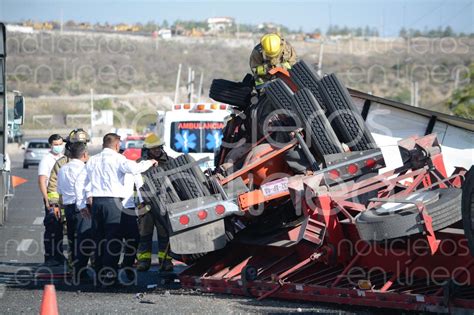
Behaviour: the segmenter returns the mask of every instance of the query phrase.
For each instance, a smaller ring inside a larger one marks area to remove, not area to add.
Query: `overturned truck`
[[[274,69],[274,80],[266,83],[263,90],[255,93],[249,75],[241,82],[214,80],[209,94],[213,99],[233,105],[235,109],[224,130],[222,144],[215,161],[216,168],[201,172],[198,162],[184,154],[165,166],[147,171],[143,193],[166,224],[170,235],[170,248],[173,255],[190,266],[179,275],[183,286],[204,291],[248,295],[261,299],[268,297],[413,310],[448,312],[458,309],[474,309],[474,269],[473,122],[383,99],[346,88],[335,74],[319,77],[308,63],[300,61],[289,71]]]

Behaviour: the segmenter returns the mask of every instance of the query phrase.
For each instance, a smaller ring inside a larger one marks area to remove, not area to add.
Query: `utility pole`
[[[61,7],[60,14],[60,31],[62,34],[63,30],[64,19],[63,14],[63,10]]]
[[[414,105],[415,107],[419,107],[419,92],[418,83],[419,82],[415,81],[415,101]]]
[[[319,77],[322,77],[322,69],[323,57],[324,47],[324,43],[322,40],[321,42],[319,56],[318,67],[318,69],[317,73]]]
[[[333,26],[332,25],[332,8],[331,3],[328,3],[329,19],[329,27]]]
[[[192,68],[190,67],[188,67],[188,75],[187,86],[188,102],[191,102],[192,93],[191,90],[192,72]]]
[[[180,78],[181,74],[182,64],[179,64],[178,69],[176,83],[175,93],[174,100],[174,104],[177,104],[178,102],[179,94]]]
[[[460,74],[460,70],[459,67],[456,71],[455,77],[454,88],[454,89],[458,89],[459,85]]]
[[[198,88],[197,97],[197,101],[200,102],[201,100],[202,89],[203,83],[203,72],[201,72],[199,84]]]
[[[194,84],[195,76],[195,72],[194,69],[191,73],[190,91],[190,98],[189,102],[191,103],[193,102],[194,94]]]
[[[93,134],[93,119],[94,103],[93,94],[93,90],[91,87],[90,92],[90,126],[91,124],[90,131],[90,136],[91,142],[92,144]]]
[[[3,157],[2,166],[2,170],[6,159],[6,153],[8,137],[8,117],[7,94],[6,71],[6,28],[4,24],[0,22],[0,97],[2,97],[3,105],[2,103],[3,117],[3,128],[0,129],[3,133],[3,137],[1,145],[0,153]],[[0,214],[0,222],[3,222],[3,209],[1,209]]]
[[[411,105],[415,107],[419,107],[419,103],[418,86],[418,82],[416,81],[412,81],[411,96]]]

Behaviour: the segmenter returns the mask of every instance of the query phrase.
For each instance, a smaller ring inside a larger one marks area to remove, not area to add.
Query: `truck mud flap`
[[[182,254],[184,255],[210,252],[224,248],[227,243],[224,220],[220,220],[199,227],[194,229],[188,230],[175,235],[170,236],[170,243],[171,251],[176,254]]]

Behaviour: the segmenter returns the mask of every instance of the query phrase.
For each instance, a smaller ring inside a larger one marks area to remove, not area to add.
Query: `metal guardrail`
[[[460,117],[434,111],[429,110],[424,108],[416,107],[410,105],[376,96],[352,89],[348,89],[351,96],[354,97],[385,105],[421,115],[422,115],[428,118],[435,117],[437,121],[443,122],[449,125],[465,129],[465,130],[474,131],[474,120],[472,120]]]

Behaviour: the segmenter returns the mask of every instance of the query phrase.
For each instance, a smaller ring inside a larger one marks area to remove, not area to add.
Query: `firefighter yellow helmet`
[[[163,145],[163,143],[162,139],[155,134],[153,133],[151,133],[145,137],[144,144],[144,148],[149,149],[150,149]]]
[[[273,33],[270,33],[263,36],[260,41],[265,55],[271,58],[278,56],[281,53],[282,49],[281,37],[277,34]]]

